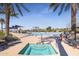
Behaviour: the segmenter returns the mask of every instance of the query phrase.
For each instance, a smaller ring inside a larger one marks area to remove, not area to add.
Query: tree
[[[49,32],[52,30],[50,26],[45,29]]]
[[[40,32],[39,31],[40,28],[37,26],[36,26],[32,29],[36,32]]]
[[[11,14],[14,15],[18,12],[17,11],[19,12],[17,13],[23,16],[22,9],[20,8],[22,8],[28,12],[30,11],[25,7],[25,4],[17,3],[19,4],[13,3],[15,4],[11,3],[1,3],[0,6],[0,13],[3,14],[1,13],[5,14],[5,20],[6,30],[5,30],[6,32],[6,36],[10,35],[9,34],[9,28],[10,16]],[[16,11],[16,9],[17,9],[17,10]]]
[[[54,8],[53,11],[55,12],[56,11],[58,7],[60,7],[60,11],[59,11],[58,15],[62,15],[60,14],[64,11],[62,10],[67,11],[68,11],[70,7],[71,9],[71,30],[74,31],[75,38],[74,39],[76,42],[76,18],[77,8],[79,8],[79,4],[77,3],[57,3],[59,4],[55,3],[51,3],[50,6],[50,8]]]
[[[3,33],[3,23],[5,22],[4,19],[1,18],[0,20],[1,26],[1,30]]]

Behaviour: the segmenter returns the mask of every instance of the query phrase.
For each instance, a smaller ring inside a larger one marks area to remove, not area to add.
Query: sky
[[[24,27],[26,29],[30,29],[36,26],[41,28],[45,28],[49,26],[51,26],[53,28],[65,28],[70,26],[71,20],[71,12],[69,8],[69,10],[65,12],[63,10],[63,13],[59,16],[58,17],[58,13],[60,9],[60,7],[54,12],[53,13],[53,9],[50,9],[49,11],[49,4],[47,3],[42,3],[44,4],[40,3],[31,3],[33,4],[29,3],[31,4],[27,3],[26,6],[30,11],[31,12],[26,12],[26,11],[22,9],[23,15],[24,16],[19,15],[18,18],[12,17],[10,19],[10,27],[14,25],[20,25]],[[77,20],[78,18],[78,13],[77,15]],[[2,16],[0,16],[0,17],[4,17]],[[77,22],[79,21],[78,19]]]

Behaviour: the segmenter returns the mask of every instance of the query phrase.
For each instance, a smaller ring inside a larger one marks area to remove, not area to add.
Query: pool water
[[[53,55],[57,54],[56,50],[49,44],[27,44],[19,53],[19,54],[26,55]]]
[[[32,35],[39,36],[54,36],[52,35],[57,36],[58,36],[63,32],[32,32]]]

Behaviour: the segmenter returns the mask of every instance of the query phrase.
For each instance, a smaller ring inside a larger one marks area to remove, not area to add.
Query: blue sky
[[[68,26],[69,26],[69,25],[71,22],[70,23],[71,19],[71,11],[70,10],[66,12],[64,12],[59,16],[58,17],[58,13],[60,9],[59,7],[56,12],[53,12],[52,8],[51,10],[47,9],[49,8],[49,4],[36,4],[32,3],[34,4],[27,4],[26,7],[31,11],[29,13],[24,10],[21,12],[23,12],[23,16],[19,16],[19,18],[17,18],[11,17],[10,22],[10,26],[17,24],[18,25],[24,26],[25,28],[29,28],[29,29],[33,27],[37,26],[41,28],[45,28],[49,26],[51,26],[53,28],[64,28]],[[78,11],[78,13],[79,13],[79,12]],[[1,15],[1,17],[2,17],[2,16]],[[78,18],[78,17],[77,16],[77,18]],[[78,20],[77,19],[77,21],[78,21]]]

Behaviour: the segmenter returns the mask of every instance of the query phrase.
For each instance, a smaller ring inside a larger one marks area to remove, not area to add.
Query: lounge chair
[[[66,39],[64,42],[69,45],[73,47],[77,48],[78,45],[79,47],[79,41],[76,41],[73,39],[74,40],[70,39]]]

